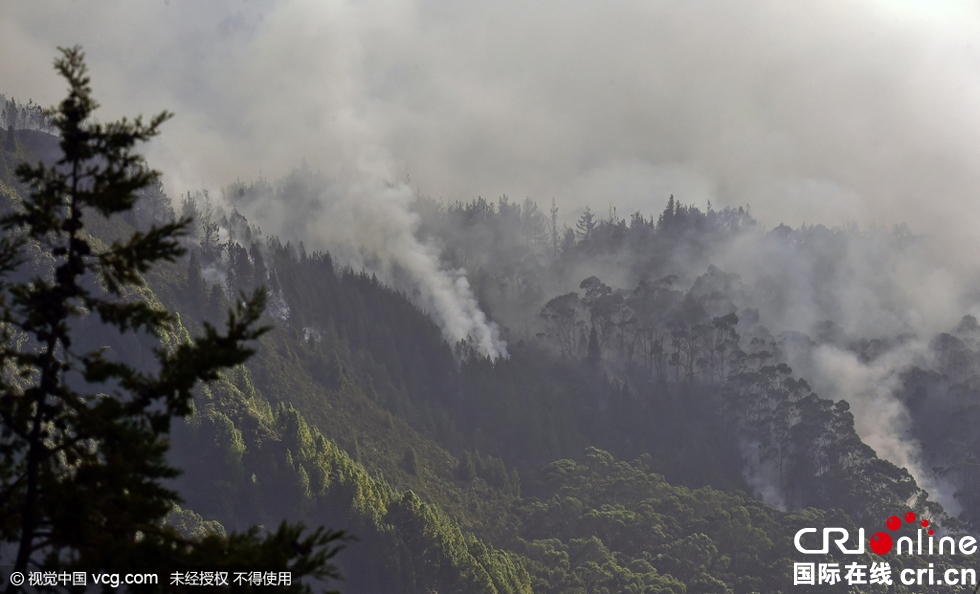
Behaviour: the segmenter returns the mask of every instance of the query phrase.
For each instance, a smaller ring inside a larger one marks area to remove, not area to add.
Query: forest
[[[747,208],[700,208],[669,195],[659,213],[597,216],[589,207],[565,224],[557,206],[503,198],[444,202],[417,193],[408,205],[417,245],[434,246],[439,271],[466,271],[470,289],[497,348],[471,334],[457,340],[409,268],[343,260],[284,223],[274,235],[243,214],[269,203],[321,206],[331,200],[330,180],[304,166],[275,181],[234,182],[215,194],[192,190],[172,199],[158,180],[140,191],[132,209],[108,217],[86,212],[86,231],[104,244],[189,217],[193,225],[181,242],[186,254],[147,270],[141,300],[177,314],[167,339],[180,342],[199,334],[255,289],[265,295],[268,332],[256,338],[254,355],[194,391],[192,413],[174,423],[167,461],[182,472],[171,484],[179,495],[165,521],[189,539],[271,528],[284,519],[346,531],[352,538],[334,559],[342,579],[329,584],[344,592],[740,593],[793,591],[794,536],[801,527],[841,526],[876,531],[889,516],[914,512],[945,534],[964,535],[980,530],[976,426],[980,391],[980,323],[965,311],[957,324],[933,336],[917,336],[911,324],[876,325],[887,334],[860,334],[847,294],[889,278],[864,276],[848,264],[857,252],[874,271],[915,256],[924,239],[901,226],[890,229],[762,227]],[[860,434],[855,407],[860,392],[823,398],[811,386],[836,359],[866,369],[887,369],[888,400],[907,414],[907,432],[872,444]],[[58,142],[46,120],[20,128],[12,116],[0,144],[0,195],[3,212],[15,211],[32,189],[13,173],[18,164],[57,160]],[[151,334],[108,334],[94,318],[81,318],[79,344],[150,372],[157,341]],[[915,591],[896,585],[825,586],[825,591]],[[889,555],[892,566],[918,568],[929,560]],[[903,314],[904,302],[871,304],[878,314]],[[968,566],[970,559],[954,555],[937,561],[945,567]],[[30,265],[43,273],[52,263],[38,254]],[[764,272],[741,270],[771,257]],[[802,293],[810,296],[806,313],[797,308]],[[918,457],[900,458],[912,445]]]
[[[974,592],[980,561],[980,214],[976,163],[980,162],[980,4],[969,0],[546,3],[421,0],[66,1],[0,2],[0,589],[4,592],[274,592],[344,594],[729,594]]]

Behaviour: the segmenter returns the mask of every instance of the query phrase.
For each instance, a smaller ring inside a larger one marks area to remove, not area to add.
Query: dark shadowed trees
[[[178,569],[244,568],[294,572],[293,590],[304,590],[299,577],[335,577],[330,560],[339,534],[320,530],[304,537],[302,526],[284,525],[264,538],[255,529],[245,534],[186,539],[162,522],[179,497],[162,482],[179,474],[165,459],[172,419],[190,414],[195,384],[218,379],[218,370],[244,362],[253,352],[245,344],[265,332],[257,325],[264,306],[264,293],[258,291],[229,314],[224,334],[206,323],[202,335],[188,342],[179,337],[176,318],[147,299],[142,276],[157,262],[173,261],[184,252],[177,241],[191,221],[184,219],[137,231],[108,245],[87,234],[86,224],[132,211],[139,191],[154,184],[158,176],[133,149],[154,136],[169,116],[165,111],[145,123],[139,118],[103,124],[90,120],[95,107],[80,48],[64,49],[55,69],[69,82],[69,94],[49,116],[60,135],[61,159],[54,165],[19,166],[18,175],[31,192],[0,220],[0,332],[3,346],[0,357],[0,538],[8,551],[14,551],[14,571],[49,570],[155,571],[161,576]],[[107,337],[112,333],[160,340],[153,365],[129,365],[125,355],[104,347],[88,348],[93,336],[80,336],[79,327]],[[21,588],[11,583],[6,590],[15,593]]]

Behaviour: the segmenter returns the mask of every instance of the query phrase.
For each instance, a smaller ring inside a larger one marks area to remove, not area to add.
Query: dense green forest
[[[261,199],[285,204],[314,190],[319,178],[304,167],[276,182],[233,183],[218,199],[194,190],[172,200],[159,184],[144,192],[133,212],[107,219],[86,213],[87,228],[102,242],[184,215],[195,217],[186,258],[147,271],[145,299],[179,314],[170,340],[182,341],[223,316],[242,294],[266,287],[270,331],[258,340],[253,358],[196,392],[193,415],[175,427],[169,459],[184,472],[173,484],[184,500],[170,515],[170,523],[189,535],[276,526],[284,518],[345,530],[355,538],[337,558],[344,592],[736,593],[793,591],[794,536],[801,527],[882,528],[887,517],[913,511],[949,534],[980,529],[977,396],[980,391],[980,326],[972,316],[926,342],[933,357],[902,367],[898,397],[913,419],[908,431],[961,509],[947,511],[902,468],[880,457],[859,437],[849,402],[821,398],[790,364],[827,344],[870,364],[910,336],[848,336],[835,323],[834,280],[813,288],[819,314],[804,331],[784,332],[777,328],[790,300],[777,272],[751,283],[711,262],[718,250],[751,233],[763,237],[763,245],[826,270],[855,244],[914,250],[916,240],[903,229],[865,231],[819,227],[760,229],[747,209],[701,209],[670,198],[657,216],[582,213],[574,227],[559,225],[557,207],[546,212],[531,199],[442,203],[419,195],[413,205],[420,239],[439,246],[445,267],[468,270],[479,304],[508,342],[508,357],[490,358],[466,339],[450,345],[439,325],[414,302],[411,292],[313,249],[315,238],[266,235],[240,212]],[[29,191],[12,176],[15,164],[56,156],[56,140],[43,131],[10,127],[0,140],[0,199],[7,210]],[[82,321],[86,343],[134,365],[151,365],[156,340],[145,335],[105,336],[96,323]],[[897,583],[893,586],[822,586],[826,592],[915,591]],[[919,567],[930,559],[891,556],[892,568]],[[968,566],[971,560],[945,556],[947,566]]]

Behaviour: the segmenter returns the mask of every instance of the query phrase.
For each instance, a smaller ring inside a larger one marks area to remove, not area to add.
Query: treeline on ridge
[[[956,527],[903,470],[879,458],[857,436],[847,403],[820,399],[784,362],[782,341],[760,325],[757,311],[735,307],[739,279],[702,264],[715,244],[756,225],[745,210],[701,210],[672,200],[660,216],[599,219],[586,210],[575,229],[558,229],[556,213],[544,214],[534,202],[476,201],[445,206],[420,198],[421,235],[441,242],[446,266],[466,266],[485,311],[508,327],[511,357],[493,361],[462,345],[448,345],[437,326],[407,298],[369,274],[336,265],[330,255],[265,235],[242,215],[210,204],[205,194],[187,195],[175,206],[159,186],[144,194],[133,216],[92,224],[103,240],[184,213],[197,217],[188,259],[150,272],[148,295],[181,315],[168,340],[179,341],[204,321],[219,319],[240,290],[268,287],[272,332],[261,338],[253,360],[199,392],[195,414],[174,433],[173,461],[185,471],[178,484],[186,503],[171,519],[189,531],[275,524],[282,516],[349,530],[358,537],[338,558],[350,591],[430,592],[778,592],[792,589],[793,535],[801,526],[868,526],[909,507]],[[968,328],[936,342],[948,365],[909,376],[909,400],[945,398],[961,408],[923,406],[933,417],[916,416],[918,429],[953,414],[972,414],[965,397],[977,382],[978,347]],[[923,445],[970,486],[969,454],[923,438]],[[624,288],[581,271],[619,259],[631,270]],[[762,503],[744,475],[747,465],[770,485],[789,513]],[[115,356],[138,359],[156,345],[149,337],[132,337],[131,342],[110,344]],[[3,148],[5,161],[30,158],[33,152],[15,136],[13,150]],[[4,200],[16,200],[19,190],[10,178],[2,178]],[[88,340],[102,341],[95,327]]]

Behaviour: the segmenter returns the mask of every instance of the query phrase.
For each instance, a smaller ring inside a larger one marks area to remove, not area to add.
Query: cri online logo
[[[848,549],[845,545],[850,537],[848,530],[844,528],[829,527],[823,529],[822,549],[808,549],[803,546],[802,539],[805,534],[818,532],[817,528],[803,528],[796,533],[794,543],[798,551],[805,554],[827,554],[830,549],[830,543],[834,542],[843,554],[852,555],[865,554],[865,533],[863,528],[859,528],[857,548]],[[958,545],[960,554],[971,555],[977,551],[976,539],[970,536],[962,537],[957,544],[953,537],[946,537],[939,539],[938,554],[954,554]],[[894,542],[892,536],[885,531],[875,532],[868,542],[871,550],[880,556],[891,552]],[[916,554],[923,554],[923,537],[921,527],[918,531],[917,542],[913,542],[912,537],[904,536],[898,539],[897,554],[903,554],[903,544],[905,554],[913,555],[913,548],[917,549]],[[935,554],[933,535],[935,531],[929,527],[929,519],[922,519],[919,523],[922,528],[928,528],[927,555]],[[903,525],[899,516],[890,516],[886,522],[887,528],[894,533]],[[916,524],[916,515],[909,511],[905,516],[905,523]]]
[[[891,551],[893,545],[893,541],[890,535],[885,532],[877,532],[870,538],[870,547],[872,551],[880,555],[884,555]],[[892,531],[898,530],[902,522],[898,517],[893,515],[888,518],[886,522],[887,528]],[[905,513],[905,520],[907,523],[914,524],[916,520],[916,515],[912,512]],[[921,519],[921,527],[929,527],[929,519]],[[933,536],[934,530],[930,528],[927,533]]]

